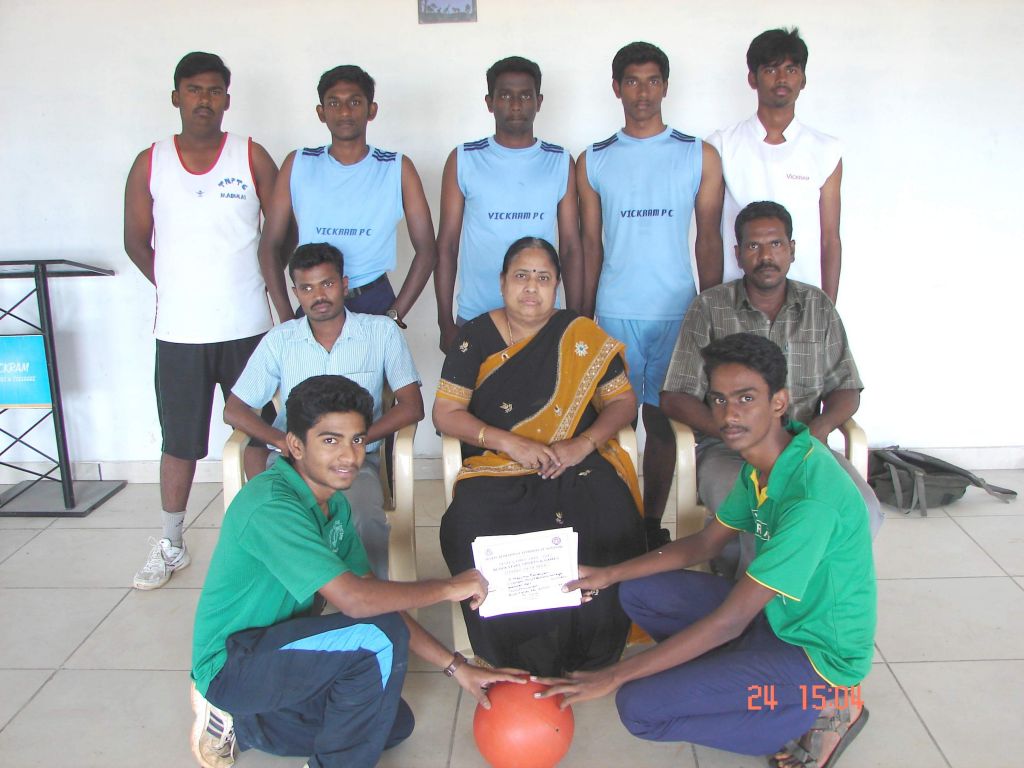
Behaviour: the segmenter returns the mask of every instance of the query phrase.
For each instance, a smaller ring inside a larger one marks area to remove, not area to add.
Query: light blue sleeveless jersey
[[[493,137],[457,146],[457,181],[465,200],[460,251],[458,306],[458,316],[469,319],[503,305],[499,284],[499,275],[504,255],[510,244],[524,236],[542,237],[555,245],[557,229],[557,206],[567,191],[569,155],[562,147],[538,140],[530,147],[519,149],[503,147]]]
[[[632,138],[620,131],[606,140],[591,145],[587,151],[586,166],[589,183],[601,197],[604,241],[604,259],[597,293],[596,310],[598,316],[618,319],[668,321],[681,319],[696,293],[690,258],[689,239],[690,223],[702,170],[702,141],[667,127],[664,132],[646,139]]]
[[[294,159],[290,181],[293,211],[298,224],[299,244],[328,242],[342,251],[350,288],[359,287],[394,269],[396,264],[396,228],[404,213],[402,198],[402,155],[370,146],[367,156],[357,163],[347,166],[340,163],[330,155],[328,146],[298,150]]]

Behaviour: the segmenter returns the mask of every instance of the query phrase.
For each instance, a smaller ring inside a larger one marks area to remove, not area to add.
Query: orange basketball
[[[545,690],[546,686],[529,681],[524,684],[498,682],[488,689],[488,697],[492,705],[490,710],[477,706],[474,718],[474,736],[480,753],[493,768],[552,768],[567,754],[574,732],[574,719],[571,708],[560,709],[558,705],[560,697],[533,699],[533,693]]]

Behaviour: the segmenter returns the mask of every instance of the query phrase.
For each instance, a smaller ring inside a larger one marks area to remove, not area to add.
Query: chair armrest
[[[395,434],[393,453],[393,486],[392,496],[394,509],[387,514],[391,528],[389,539],[389,579],[401,581],[415,581],[417,577],[416,559],[413,448],[416,429],[416,424],[403,427]],[[387,485],[386,475],[382,480],[382,485]],[[385,465],[382,461],[382,472],[386,472]]]
[[[616,439],[619,444],[628,455],[633,465],[635,472],[639,475],[639,469],[638,446],[635,431],[628,423],[617,432]]]
[[[674,433],[676,445],[676,484],[677,488],[676,507],[676,539],[701,531],[705,523],[705,511],[698,503],[696,461],[695,453],[696,443],[694,432],[689,426],[677,421],[670,419],[670,424]]]
[[[839,429],[845,440],[845,456],[864,479],[868,477],[868,446],[866,434],[852,417],[841,425]]]
[[[442,459],[445,499],[446,508],[452,504],[455,479],[462,465],[462,456],[461,443],[457,438],[447,435],[442,435]]]
[[[225,444],[222,453],[223,499],[225,511],[246,480],[245,475],[243,458],[245,449],[251,440],[247,434],[238,429],[234,429]]]

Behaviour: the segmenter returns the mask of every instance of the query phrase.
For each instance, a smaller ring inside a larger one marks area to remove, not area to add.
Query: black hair
[[[794,27],[791,29],[779,28],[766,31],[754,38],[747,51],[746,57],[748,70],[755,75],[760,67],[780,64],[788,59],[805,71],[808,57],[808,50],[806,44],[799,35],[799,29]]]
[[[751,203],[744,207],[736,217],[734,226],[737,245],[743,243],[743,228],[750,222],[757,219],[768,218],[778,219],[783,223],[787,239],[792,240],[793,229],[792,218],[787,209],[779,203],[771,201],[759,201]]]
[[[552,244],[543,238],[527,236],[517,240],[510,245],[504,257],[500,275],[506,275],[513,259],[521,252],[527,249],[536,248],[544,251],[552,263],[557,281],[561,279],[561,270],[558,254]]]
[[[769,393],[773,395],[786,386],[787,374],[787,361],[779,346],[769,339],[750,333],[745,332],[732,334],[712,341],[700,351],[704,362],[704,371],[709,383],[714,370],[721,365],[731,363],[743,365],[761,375],[768,387]]]
[[[354,381],[339,375],[318,375],[306,379],[291,390],[286,401],[286,430],[305,442],[310,429],[326,414],[352,412],[363,416],[367,429],[372,422],[374,401],[368,391]]]
[[[219,74],[223,78],[226,90],[230,85],[231,72],[218,55],[204,52],[190,52],[181,59],[174,70],[174,90],[178,90],[182,79],[189,78],[209,72]]]
[[[522,73],[531,76],[534,82],[536,92],[540,94],[542,77],[539,65],[532,61],[520,56],[510,56],[494,63],[486,72],[487,92],[489,96],[493,96],[497,78],[501,75],[507,73]]]
[[[324,264],[330,264],[336,267],[340,278],[344,275],[344,258],[342,252],[334,246],[328,243],[309,243],[299,246],[288,260],[288,273],[294,284],[296,270],[306,270]]]
[[[319,98],[322,106],[326,94],[333,86],[340,82],[350,82],[358,86],[370,103],[374,102],[375,82],[373,78],[361,68],[355,65],[341,65],[323,73],[317,87]]]
[[[653,62],[659,66],[662,77],[666,82],[669,78],[669,61],[667,56],[661,49],[654,45],[646,42],[638,41],[626,45],[615,54],[612,64],[612,74],[615,81],[621,83],[626,68],[631,65]]]

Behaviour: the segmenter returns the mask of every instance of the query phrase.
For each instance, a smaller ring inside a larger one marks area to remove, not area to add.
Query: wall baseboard
[[[996,447],[935,447],[913,448],[974,471],[996,469],[1024,469],[1024,446],[1000,446]],[[73,463],[73,473],[76,480],[124,480],[131,483],[159,483],[159,460],[144,461],[89,461]],[[414,472],[417,479],[438,480],[442,478],[442,465],[440,457],[425,456],[414,459]],[[221,462],[217,460],[202,460],[197,463],[195,482],[222,482]],[[7,467],[0,467],[0,484],[14,484],[32,477]],[[37,472],[43,472],[49,469],[50,465],[40,462],[20,462],[16,465]]]

